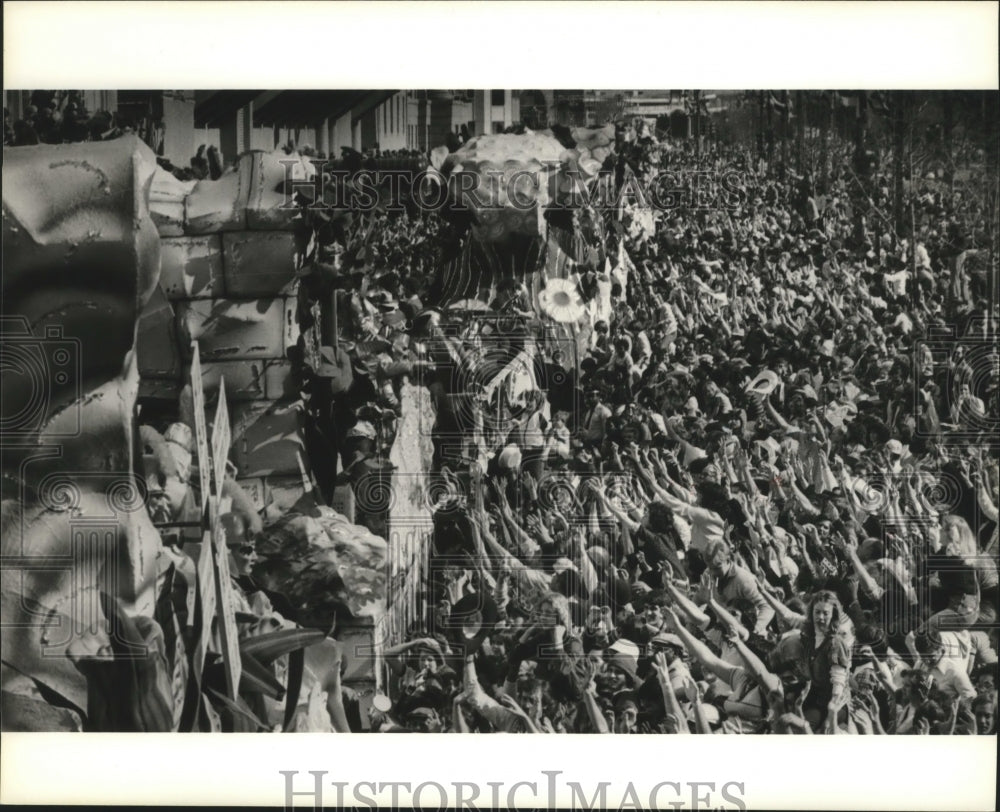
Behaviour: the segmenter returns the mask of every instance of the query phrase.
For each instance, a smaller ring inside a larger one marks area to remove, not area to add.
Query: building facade
[[[83,91],[88,112],[103,110],[116,114],[119,125],[137,130],[155,151],[178,166],[186,166],[201,147],[217,147],[228,164],[246,150],[269,150],[288,145],[311,148],[321,155],[339,158],[344,147],[363,152],[428,152],[439,145],[455,144],[455,138],[500,133],[518,123],[536,131],[553,126],[600,126],[624,117],[641,116],[654,127],[669,119],[671,134],[678,138],[690,135],[690,94],[683,91],[461,89],[457,90],[301,90],[269,91],[249,90]],[[31,91],[5,91],[5,104],[13,120],[23,117],[31,104]],[[703,111],[711,114],[718,105],[718,97],[710,91],[699,94]]]

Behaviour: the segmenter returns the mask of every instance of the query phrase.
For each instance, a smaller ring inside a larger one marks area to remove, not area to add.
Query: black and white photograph
[[[801,88],[789,68],[788,88],[650,89],[663,75],[635,74],[633,88],[337,88],[132,89],[128,81],[94,90],[4,88],[2,335],[2,718],[4,733],[106,733],[451,734],[471,734],[646,735],[647,748],[683,747],[672,736],[770,736],[993,737],[997,736],[1000,374],[998,280],[1000,97],[998,90]],[[630,803],[639,808],[747,809],[751,800],[741,781],[701,786],[689,776]],[[569,784],[573,808],[595,803],[594,787]],[[621,741],[586,739],[587,752],[613,758]],[[329,788],[327,806],[368,803],[356,785],[346,798]],[[273,763],[276,804],[292,786]]]

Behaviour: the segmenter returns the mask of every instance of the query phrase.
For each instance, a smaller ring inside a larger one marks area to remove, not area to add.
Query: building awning
[[[213,127],[228,122],[240,108],[252,101],[264,91],[258,90],[231,90],[227,91],[195,91],[195,126],[200,127]]]
[[[393,90],[239,90],[235,91],[196,91],[195,124],[200,127],[217,126],[229,122],[240,108],[253,103],[253,126],[313,126],[318,122],[330,118],[338,118],[350,112],[354,118],[360,117],[399,91]]]
[[[254,124],[259,125],[300,126],[311,126],[324,119],[340,117],[365,97],[369,91],[359,90],[291,90],[264,94],[264,98],[257,100],[254,106]]]

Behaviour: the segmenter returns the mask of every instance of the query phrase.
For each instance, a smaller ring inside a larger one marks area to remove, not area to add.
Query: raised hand
[[[652,663],[654,671],[659,679],[665,686],[672,687],[670,682],[669,667],[663,652],[659,652],[654,655]]]
[[[710,601],[717,599],[717,591],[715,579],[710,571],[706,570],[702,575],[699,582],[700,588]]]
[[[558,509],[552,509],[549,514],[553,531],[562,531],[569,530],[569,523],[563,515]]]
[[[683,624],[673,606],[666,606],[663,611],[666,622],[666,628],[675,631],[679,629]]]
[[[723,637],[729,642],[734,643],[740,639],[740,632],[739,627],[734,619],[728,616],[724,617],[724,624]]]
[[[701,703],[703,700],[703,693],[700,685],[693,677],[689,676],[685,680],[685,693],[689,700],[695,703]]]
[[[417,645],[430,648],[440,654],[443,654],[441,646],[438,640],[432,637],[423,637],[425,638],[420,638],[414,643]]]
[[[594,477],[586,481],[588,486],[599,498],[606,498],[606,487],[602,481],[598,477]]]
[[[533,502],[537,502],[538,498],[538,489],[537,482],[530,471],[524,471],[523,476],[525,485]]]
[[[452,604],[456,604],[465,595],[465,588],[472,576],[468,570],[464,570],[459,576],[454,579],[448,584],[447,591],[449,600]]]
[[[513,697],[506,693],[500,692],[498,695],[498,701],[508,709],[519,715],[523,716],[527,715],[523,709]]]

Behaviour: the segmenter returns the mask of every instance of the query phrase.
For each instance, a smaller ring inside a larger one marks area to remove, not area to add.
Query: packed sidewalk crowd
[[[742,148],[647,150],[629,163],[647,181],[662,171],[739,168],[747,196],[736,208],[662,211],[653,229],[627,228],[608,243],[616,271],[588,270],[609,298],[610,317],[595,324],[578,382],[583,410],[558,410],[542,392],[527,397],[509,434],[486,464],[480,492],[439,511],[426,622],[415,622],[408,640],[385,653],[399,681],[398,698],[378,697],[370,715],[381,732],[430,731],[868,734],[990,734],[996,730],[997,610],[997,347],[982,255],[983,211],[942,190],[915,184],[916,239],[900,240],[856,216],[849,146],[831,146],[833,172],[823,181],[785,171]],[[524,297],[499,294],[490,309],[522,314]],[[890,184],[875,173],[872,211],[888,204]],[[442,476],[458,476],[457,465],[437,460]]]

